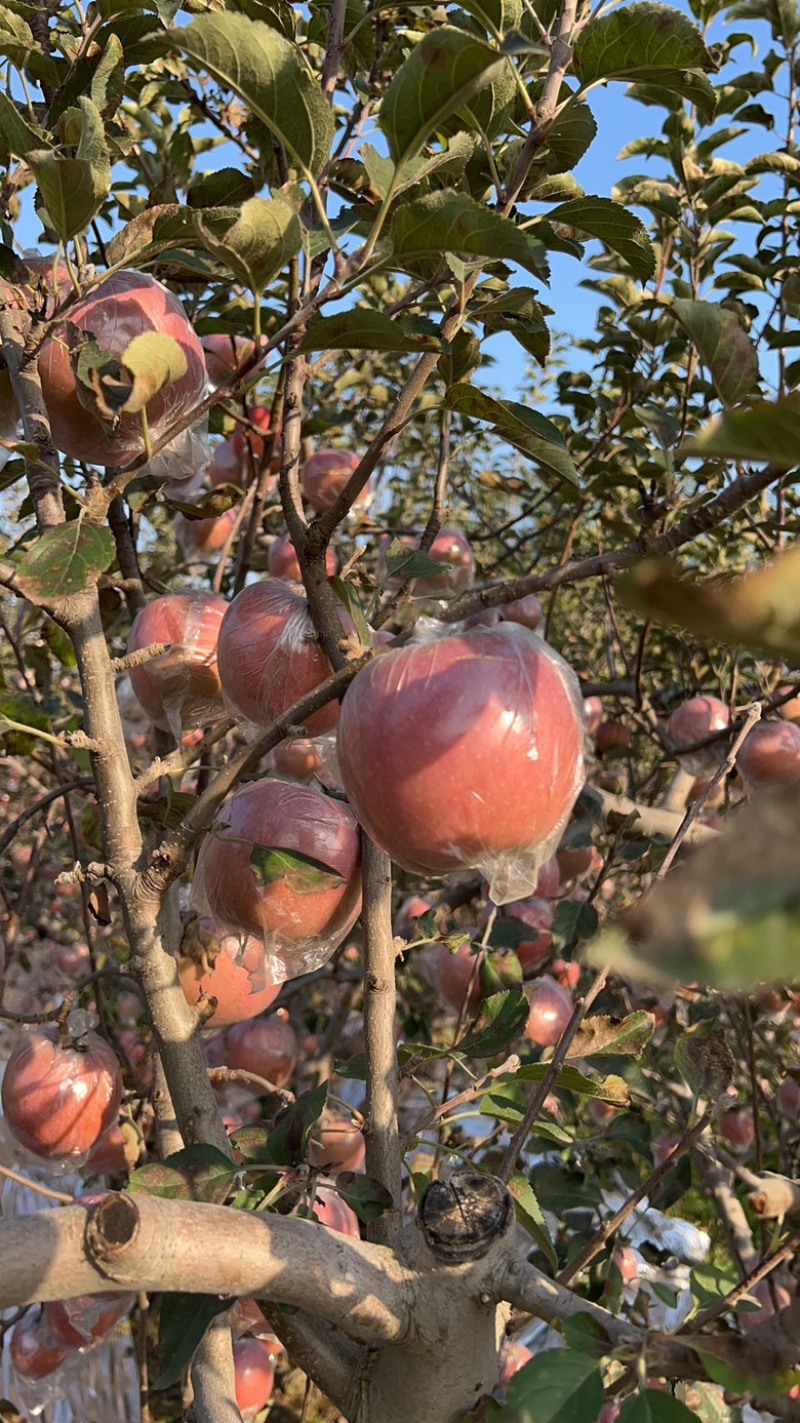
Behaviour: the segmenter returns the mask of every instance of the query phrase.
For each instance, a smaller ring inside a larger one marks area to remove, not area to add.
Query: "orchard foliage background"
[[[7,459],[0,474],[0,818],[4,1060],[22,1030],[88,1008],[123,1068],[122,1130],[112,1159],[60,1176],[4,1138],[0,1147],[4,1418],[47,1417],[236,1420],[231,1321],[239,1354],[268,1330],[258,1392],[283,1341],[270,1418],[561,1423],[740,1423],[799,1414],[795,1212],[798,1208],[798,749],[778,792],[756,793],[736,758],[758,718],[788,718],[798,654],[796,431],[800,412],[796,0],[690,5],[468,0],[462,5],[365,5],[362,0],[44,4],[0,5],[1,432]],[[583,792],[562,838],[560,872],[530,951],[520,919],[488,905],[479,875],[420,880],[364,847],[364,915],[329,962],[284,986],[267,1019],[295,1032],[300,1058],[246,1083],[232,1075],[231,1042],[186,1001],[178,978],[195,850],[234,786],[269,773],[273,749],[360,674],[379,628],[403,645],[423,615],[453,626],[533,593],[542,601],[542,632],[602,704]],[[181,744],[140,717],[124,678],[131,621],[156,596],[192,588],[231,599],[269,570],[270,549],[289,530],[331,680],[254,737],[229,718]],[[142,452],[103,466],[82,463],[53,446],[40,348],[88,292],[118,271],[149,273],[176,295],[200,337],[229,337],[227,370],[185,407],[174,348],[150,342],[120,365],[90,343],[71,352],[86,417],[126,408]],[[27,1380],[8,1363],[12,1329],[41,1331],[40,1303],[110,1292],[131,1320]],[[612,193],[587,189],[603,85],[625,86],[637,124]],[[722,698],[732,717],[692,768],[677,763],[666,720],[697,694]],[[441,526],[461,529],[475,556],[474,586],[425,597],[431,546]],[[319,515],[303,503],[299,471],[314,448],[335,446],[356,456],[351,481]],[[571,340],[551,320],[565,280],[600,298],[593,335]],[[337,1176],[319,1135],[332,1119],[364,1131],[367,1169]],[[502,332],[528,365],[521,399],[495,387],[485,344]],[[424,1206],[452,1178],[471,1204],[444,1247]],[[307,1222],[318,1178],[354,1211],[348,1239]],[[519,1372],[497,1385],[501,1335],[521,1331],[534,1356]],[[555,1030],[522,1036],[545,976]],[[127,1192],[98,1208],[69,1205],[86,1186]],[[229,1309],[255,1295],[264,1316]]]

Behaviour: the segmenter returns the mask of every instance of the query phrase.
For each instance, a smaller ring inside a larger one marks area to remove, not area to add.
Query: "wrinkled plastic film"
[[[212,457],[213,449],[209,435],[207,413],[198,422],[178,434],[141,469],[140,475],[152,477],[165,482],[167,495],[173,492],[181,498],[200,486]],[[159,437],[155,431],[150,431],[154,444]],[[168,428],[168,422],[164,421],[162,433]]]
[[[227,605],[223,599],[199,593],[171,596],[172,605],[181,604],[181,620],[171,616],[163,633],[157,607],[167,600],[158,600],[142,609],[134,621],[129,640],[129,650],[135,650],[160,642],[170,642],[168,649],[159,656],[131,669],[130,682],[136,697],[152,722],[163,730],[169,730],[178,742],[184,732],[210,726],[224,717],[225,713],[217,661],[217,644],[219,631]]]

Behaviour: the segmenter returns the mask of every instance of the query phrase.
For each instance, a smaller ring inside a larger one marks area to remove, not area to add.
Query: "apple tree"
[[[342,1419],[358,1423],[682,1423],[798,1416],[800,1329],[795,1295],[800,999],[796,993],[800,739],[795,488],[800,282],[796,131],[797,0],[694,0],[685,11],[651,0],[465,0],[463,6],[272,0],[11,0],[0,8],[0,416],[0,906],[2,910],[0,1256],[3,1418]],[[612,92],[635,118],[612,193],[592,190],[592,155]],[[552,306],[571,282],[597,305],[592,338],[561,333]],[[496,386],[496,336],[514,342],[524,374],[521,399]]]

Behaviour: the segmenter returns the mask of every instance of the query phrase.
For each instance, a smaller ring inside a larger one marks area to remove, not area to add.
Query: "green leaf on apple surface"
[[[671,1394],[655,1390],[646,1389],[628,1398],[623,1404],[619,1417],[619,1423],[697,1423],[697,1416],[687,1407]]]
[[[39,604],[56,601],[85,590],[110,566],[117,552],[111,530],[80,519],[46,530],[29,546],[18,566],[16,580],[21,593],[31,602]]]
[[[514,1419],[516,1423],[584,1423],[598,1416],[604,1401],[602,1377],[597,1362],[583,1353],[568,1348],[546,1351],[531,1360],[511,1378],[507,1388],[505,1408],[500,1418]]]
[[[470,385],[458,384],[448,388],[443,402],[445,407],[471,418],[489,422],[498,438],[506,441],[535,461],[542,471],[577,487],[579,483],[579,476],[560,433],[555,425],[537,412],[516,402],[501,402]]]
[[[318,317],[312,321],[298,349],[298,354],[321,350],[358,350],[411,352],[444,350],[445,343],[434,327],[430,333],[412,331],[399,319],[394,319],[380,311],[359,306],[331,317]]]
[[[407,580],[423,577],[440,577],[442,573],[442,564],[435,561],[426,553],[418,549],[410,548],[399,538],[394,538],[390,544],[385,556],[387,580],[400,576]]]
[[[231,12],[202,15],[187,26],[169,31],[168,43],[222,85],[236,93],[284,147],[306,176],[315,177],[328,159],[334,132],[333,114],[320,85],[303,62],[294,44],[267,24]]]
[[[159,1314],[159,1333],[157,1347],[157,1366],[150,1385],[157,1390],[170,1388],[178,1382],[193,1356],[213,1319],[228,1309],[233,1301],[215,1295],[166,1293],[162,1296]]]
[[[526,234],[511,221],[464,194],[451,191],[435,191],[406,203],[396,210],[391,229],[394,254],[405,265],[446,251],[457,253],[462,256],[513,261],[537,273],[540,263],[536,247],[532,247]]]
[[[146,1163],[131,1174],[127,1189],[134,1194],[138,1192],[172,1199],[186,1199],[211,1203],[222,1203],[226,1198],[239,1172],[239,1167],[217,1148],[205,1143],[197,1143],[170,1155],[163,1161]]]
[[[392,79],[382,101],[380,123],[393,160],[398,167],[414,157],[444,120],[468,103],[493,77],[506,67],[508,61],[498,56],[496,51],[463,30],[440,24],[418,42]]]
[[[474,1030],[458,1044],[458,1050],[465,1053],[470,1057],[490,1057],[502,1051],[511,1043],[520,1037],[527,1023],[530,1013],[530,1004],[524,992],[519,989],[509,989],[481,1000],[480,1016]]]
[[[296,210],[284,199],[252,197],[242,204],[234,221],[225,227],[213,217],[216,210],[212,209],[208,219],[202,211],[195,214],[195,226],[205,248],[218,260],[228,266],[235,276],[254,294],[259,295],[302,248],[302,230]]]
[[[655,1027],[654,1015],[644,1010],[638,1010],[619,1020],[606,1015],[601,1015],[585,1018],[580,1025],[570,1046],[570,1058],[629,1055],[639,1058],[651,1040]]]
[[[601,241],[622,258],[640,280],[646,281],[653,276],[655,269],[655,252],[644,225],[629,209],[610,199],[592,196],[587,196],[566,201],[545,215],[547,223],[554,222],[575,228]]]
[[[795,392],[775,401],[757,401],[742,409],[728,411],[708,423],[699,433],[683,443],[680,451],[681,455],[720,456],[740,461],[750,461],[772,465],[779,469],[792,469],[800,463],[797,441],[798,422],[800,418],[800,393]]]
[[[362,1221],[369,1223],[380,1218],[385,1212],[393,1207],[393,1198],[387,1188],[379,1182],[360,1173],[339,1171],[331,1183],[337,1193]]]
[[[508,1189],[514,1201],[516,1218],[535,1242],[555,1272],[558,1267],[557,1260],[546,1222],[536,1195],[528,1178],[517,1172],[509,1180]]]
[[[282,880],[295,893],[301,895],[319,893],[338,888],[345,882],[345,877],[320,861],[299,851],[292,851],[278,847],[267,847],[253,843],[251,847],[250,866],[259,883],[265,887]],[[223,840],[232,838],[222,835]]]
[[[703,363],[708,366],[719,397],[727,406],[736,404],[756,387],[760,378],[759,363],[754,343],[745,330],[740,317],[736,311],[716,303],[677,299],[667,310],[684,328],[694,344]]]
[[[269,1160],[279,1166],[292,1165],[305,1161],[307,1144],[311,1133],[326,1106],[329,1082],[325,1081],[315,1088],[298,1096],[295,1102],[278,1112],[267,1140],[266,1149]]]

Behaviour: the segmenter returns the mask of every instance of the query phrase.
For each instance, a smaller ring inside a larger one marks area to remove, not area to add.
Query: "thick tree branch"
[[[12,389],[18,405],[25,441],[36,446],[36,457],[26,460],[26,472],[39,533],[63,524],[65,517],[61,488],[59,459],[51,439],[49,422],[38,375],[36,356],[27,354],[26,342],[31,332],[31,319],[28,313],[7,307],[0,309],[0,348],[9,372]]]
[[[389,859],[365,835],[363,845],[364,904],[362,915],[364,934],[364,1036],[366,1067],[366,1118],[365,1133],[367,1174],[381,1182],[391,1194],[395,1207],[368,1228],[369,1239],[388,1244],[395,1239],[399,1227],[402,1200],[401,1153],[397,1114],[398,1090],[398,1069],[395,1036],[396,1000],[396,950],[392,931],[391,908],[392,874]]]

